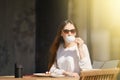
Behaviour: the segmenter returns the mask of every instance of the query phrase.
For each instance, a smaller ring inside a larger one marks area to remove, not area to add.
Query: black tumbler
[[[22,78],[23,76],[23,67],[24,66],[20,65],[15,64],[15,78]]]

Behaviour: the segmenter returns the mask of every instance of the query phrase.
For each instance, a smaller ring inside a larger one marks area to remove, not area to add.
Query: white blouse
[[[79,74],[80,74],[80,71],[86,69],[84,70],[88,69],[92,69],[92,67],[89,54],[87,46],[86,46],[84,43],[82,47],[83,51],[84,55],[85,53],[85,57],[82,59],[80,59],[78,47],[76,45],[68,48],[64,48],[63,45],[64,44],[61,44],[58,49],[57,53],[56,60],[50,69],[50,72],[53,73],[59,74],[63,74],[63,71],[75,72]]]

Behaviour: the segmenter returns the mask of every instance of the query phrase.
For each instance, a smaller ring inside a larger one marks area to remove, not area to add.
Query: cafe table
[[[16,78],[13,76],[0,76],[0,80],[79,80],[79,78],[71,77],[54,77],[46,76],[42,77],[38,76],[34,76],[30,75],[32,76],[24,76],[21,78]]]

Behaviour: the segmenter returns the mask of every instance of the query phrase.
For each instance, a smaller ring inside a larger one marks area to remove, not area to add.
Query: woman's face
[[[61,32],[61,36],[63,37],[64,41],[66,37],[69,36],[76,36],[76,30],[73,24],[69,23],[68,24],[67,23]]]

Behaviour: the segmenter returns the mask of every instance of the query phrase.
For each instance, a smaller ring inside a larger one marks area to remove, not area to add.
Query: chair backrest
[[[97,69],[89,70],[81,71],[80,78],[80,80],[116,80],[117,75],[119,72],[119,68],[113,68],[109,69]]]
[[[100,61],[94,60],[93,63],[93,68],[96,69],[102,69],[113,68],[120,67],[119,64],[120,64],[120,60],[112,60],[104,61]]]

